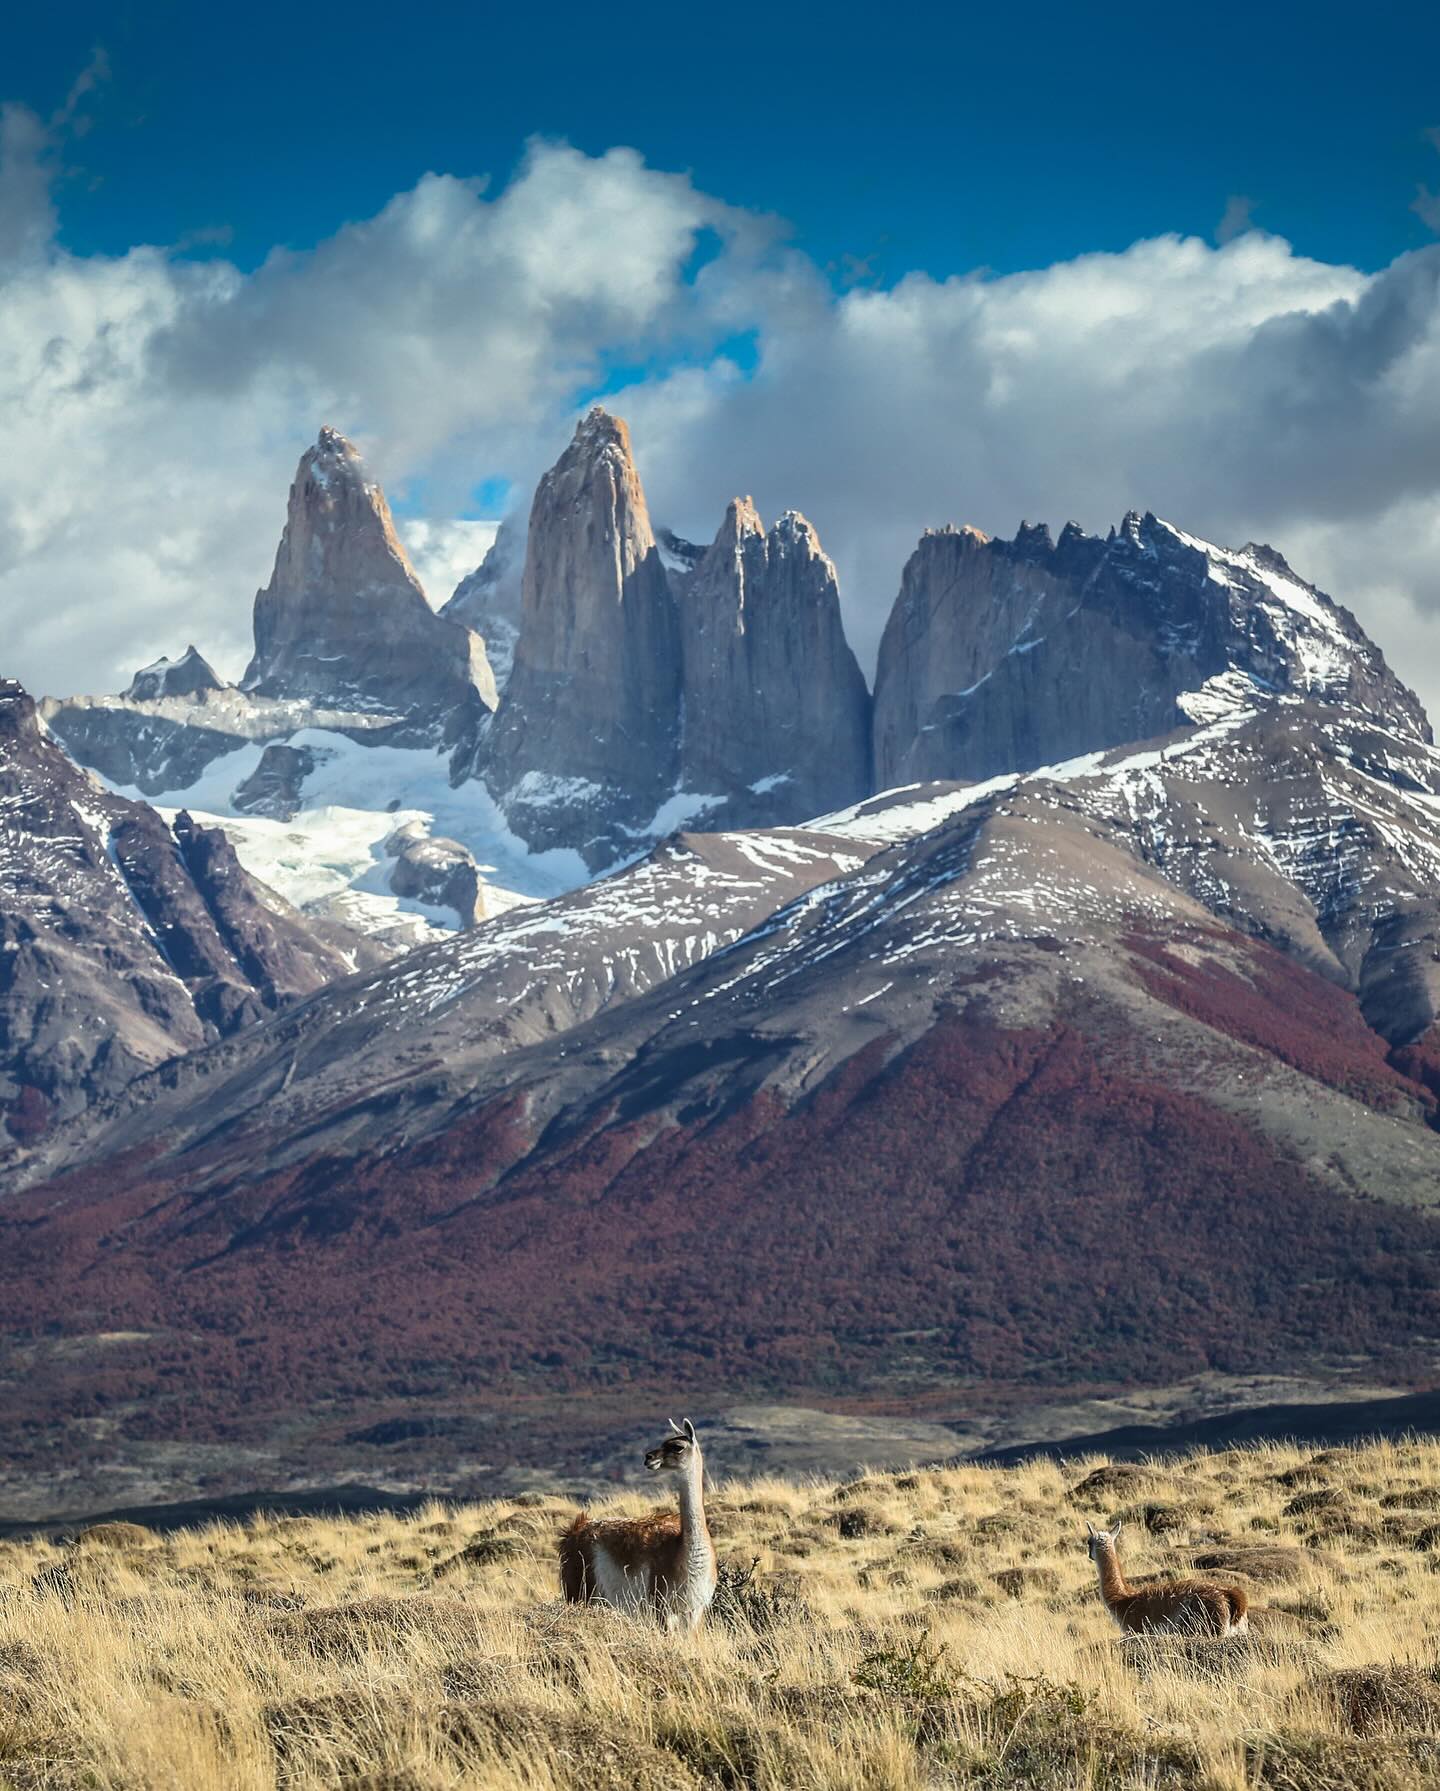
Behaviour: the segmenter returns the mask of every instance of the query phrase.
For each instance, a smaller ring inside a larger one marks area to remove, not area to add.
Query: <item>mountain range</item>
[[[1403,1391],[1431,1376],[1440,1299],[1440,762],[1423,709],[1351,615],[1261,543],[1228,550],[1139,512],[1102,536],[1022,525],[1012,541],[949,526],[925,534],[902,572],[870,689],[846,641],[836,569],[797,512],[766,527],[748,498],[732,499],[708,548],[652,525],[625,424],[594,410],[536,491],[525,542],[512,524],[440,611],[430,607],[356,450],[328,428],[301,461],[245,677],[226,686],[196,648],[139,672],[122,697],[0,698],[6,927],[0,971],[7,1129],[0,1279],[8,1319],[0,1360],[17,1452],[0,1496],[110,1497],[138,1464],[171,1497],[199,1488],[202,1471],[161,1455],[182,1434],[230,1489],[282,1462],[410,1484],[395,1439],[426,1437],[425,1472],[474,1486],[541,1467],[563,1410],[572,1471],[604,1457],[609,1432],[656,1398],[803,1403],[965,1427],[982,1414],[1137,1389],[1238,1404],[1256,1375]]]

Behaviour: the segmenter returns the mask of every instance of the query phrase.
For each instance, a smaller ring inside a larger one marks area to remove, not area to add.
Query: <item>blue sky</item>
[[[770,6],[760,11],[673,5],[381,5],[212,7],[153,0],[74,0],[11,19],[3,64],[7,93],[48,114],[100,44],[111,69],[87,138],[70,149],[63,240],[82,252],[232,233],[224,252],[251,268],[276,244],[310,248],[347,219],[365,218],[428,170],[508,179],[530,134],[557,135],[594,154],[621,142],[738,206],[782,213],[809,254],[841,280],[1028,268],[1170,231],[1211,236],[1233,196],[1252,200],[1254,221],[1308,255],[1374,270],[1431,238],[1411,204],[1419,181],[1440,188],[1440,159],[1422,133],[1440,123],[1440,8],[1414,5],[1209,5]]]
[[[1352,609],[1435,707],[1440,689],[1440,6],[878,7],[480,6],[199,7],[152,0],[71,1],[11,19],[0,70],[0,667],[51,693],[122,688],[135,667],[194,640],[227,675],[246,663],[254,591],[268,578],[296,460],[324,421],[355,438],[387,492],[437,603],[484,546],[479,520],[509,501],[519,513],[594,393],[628,419],[655,521],[709,540],[731,496],[805,513],[838,566],[847,627],[866,666],[919,533],[950,521],[1010,535],[1022,518],[1103,530],[1135,507],[1232,546],[1264,539]]]

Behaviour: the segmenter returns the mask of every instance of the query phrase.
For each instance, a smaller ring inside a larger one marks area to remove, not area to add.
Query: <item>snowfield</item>
[[[220,826],[231,840],[244,868],[308,914],[340,921],[404,949],[449,934],[459,919],[452,911],[394,894],[388,885],[396,854],[386,844],[407,823],[418,823],[429,837],[458,839],[475,857],[484,882],[486,913],[495,916],[524,903],[546,900],[590,881],[580,854],[561,850],[532,854],[511,832],[484,786],[474,779],[452,789],[445,752],[363,745],[325,729],[305,729],[289,737],[287,745],[310,748],[318,762],[303,786],[301,808],[290,822],[243,814],[234,807],[233,794],[256,769],[265,748],[253,742],[212,762],[191,785],[167,793],[154,804],[169,820],[183,808],[203,823]],[[137,789],[113,786],[119,794],[145,800]]]

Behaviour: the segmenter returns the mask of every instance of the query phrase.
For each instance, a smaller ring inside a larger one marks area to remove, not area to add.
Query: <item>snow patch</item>
[[[722,805],[725,799],[720,796],[681,791],[677,791],[658,807],[650,822],[644,827],[630,833],[633,838],[658,839],[690,825],[712,810]]]
[[[917,837],[993,794],[1013,788],[1021,780],[1012,773],[975,784],[932,794],[912,802],[892,802],[888,799],[913,789],[924,790],[926,785],[905,786],[805,823],[802,830],[888,844]]]
[[[1253,704],[1258,693],[1256,683],[1246,674],[1233,669],[1208,679],[1198,690],[1181,693],[1176,699],[1176,706],[1191,720],[1199,725],[1248,715],[1253,712]]]
[[[387,886],[394,855],[386,851],[386,841],[406,823],[418,823],[425,833],[452,838],[469,848],[480,869],[488,912],[498,913],[524,902],[543,901],[587,883],[591,876],[579,854],[565,849],[533,853],[514,834],[483,784],[474,779],[452,788],[446,754],[430,749],[364,745],[328,730],[305,728],[288,737],[287,745],[310,748],[318,762],[302,787],[299,811],[289,823],[242,813],[234,808],[233,793],[257,768],[265,747],[252,742],[210,763],[188,787],[166,793],[166,816],[187,808],[202,823],[222,827],[245,869],[306,913],[330,917],[406,944],[435,937],[458,925],[454,913],[392,894]],[[147,801],[139,790],[112,786],[120,794]]]

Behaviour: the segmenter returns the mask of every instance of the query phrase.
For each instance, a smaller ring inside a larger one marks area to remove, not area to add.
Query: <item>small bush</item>
[[[436,1565],[433,1570],[433,1577],[438,1580],[468,1569],[480,1569],[500,1562],[513,1561],[528,1556],[531,1550],[520,1536],[488,1532],[475,1537],[459,1552]]]
[[[1248,1737],[1245,1744],[1247,1772],[1245,1783],[1267,1791],[1413,1791],[1436,1784],[1440,1763],[1432,1744],[1404,1738],[1357,1740],[1315,1733],[1287,1731],[1274,1735]]]
[[[1115,1463],[1102,1466],[1094,1470],[1069,1490],[1066,1496],[1071,1502],[1080,1504],[1103,1505],[1118,1495],[1132,1495],[1157,1478],[1158,1471],[1143,1465],[1126,1463]]]
[[[1440,1669],[1425,1671],[1393,1663],[1337,1670],[1310,1681],[1305,1691],[1316,1697],[1342,1728],[1362,1737],[1390,1731],[1440,1732]]]
[[[1315,1552],[1279,1545],[1226,1544],[1196,1553],[1193,1558],[1195,1568],[1211,1574],[1231,1575],[1261,1583],[1287,1583],[1300,1579],[1315,1557]]]
[[[1013,1567],[996,1572],[990,1576],[997,1588],[1009,1598],[1018,1599],[1032,1592],[1050,1594],[1057,1592],[1060,1586],[1060,1577],[1053,1569]]]
[[[779,1579],[758,1576],[759,1560],[756,1556],[746,1568],[730,1560],[720,1564],[710,1618],[728,1629],[767,1633],[792,1622],[808,1620],[809,1614],[792,1575]]]

